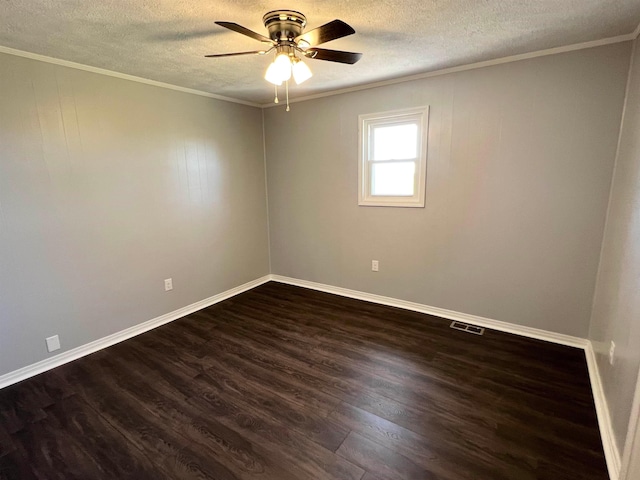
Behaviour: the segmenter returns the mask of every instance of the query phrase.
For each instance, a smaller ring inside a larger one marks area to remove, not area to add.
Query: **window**
[[[359,187],[359,205],[376,206],[424,207],[425,191],[428,122],[428,106],[404,110],[364,115],[359,115],[360,137]]]

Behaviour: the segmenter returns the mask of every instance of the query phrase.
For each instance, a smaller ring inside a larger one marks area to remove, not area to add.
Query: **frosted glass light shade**
[[[279,54],[276,58],[273,63],[270,64],[265,75],[266,80],[275,85],[280,85],[291,78],[292,70],[290,57],[286,54]]]
[[[275,58],[274,64],[277,70],[279,77],[282,82],[289,80],[291,77],[291,61],[289,55],[285,54],[280,54]]]
[[[279,71],[274,61],[269,66],[265,74],[265,79],[271,83],[278,86],[282,84],[282,80],[280,78]]]
[[[312,77],[312,73],[309,68],[302,60],[296,59],[294,64],[292,68],[294,80],[295,80],[296,84],[300,84]]]

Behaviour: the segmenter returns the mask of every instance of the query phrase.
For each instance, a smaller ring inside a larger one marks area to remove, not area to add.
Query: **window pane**
[[[415,166],[415,162],[394,162],[392,163],[371,163],[371,172],[372,176],[371,195],[378,196],[410,196],[414,195],[414,188]]]
[[[417,149],[418,127],[416,123],[398,125],[382,126],[373,127],[373,154],[371,159],[376,161],[385,160],[394,160],[413,159],[417,157]]]

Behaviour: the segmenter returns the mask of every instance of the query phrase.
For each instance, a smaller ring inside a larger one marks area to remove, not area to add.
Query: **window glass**
[[[414,195],[415,171],[415,162],[390,162],[386,163],[372,163],[372,183],[371,194],[375,196],[410,196]]]
[[[416,123],[405,124],[384,126],[377,126],[373,128],[373,151],[372,160],[376,161],[393,159],[398,160],[413,159],[417,157],[418,127]]]

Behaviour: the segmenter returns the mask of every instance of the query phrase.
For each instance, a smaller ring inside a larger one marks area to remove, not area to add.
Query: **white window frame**
[[[426,172],[427,162],[427,146],[429,111],[429,106],[422,106],[413,108],[376,113],[359,115],[359,167],[358,204],[362,206],[418,207],[424,207],[425,203]],[[406,124],[415,122],[418,126],[418,142],[417,149],[418,155],[417,159],[391,160],[392,161],[414,161],[416,165],[414,181],[414,196],[384,196],[371,194],[372,172],[370,156],[371,146],[371,133],[372,127],[383,125]]]

